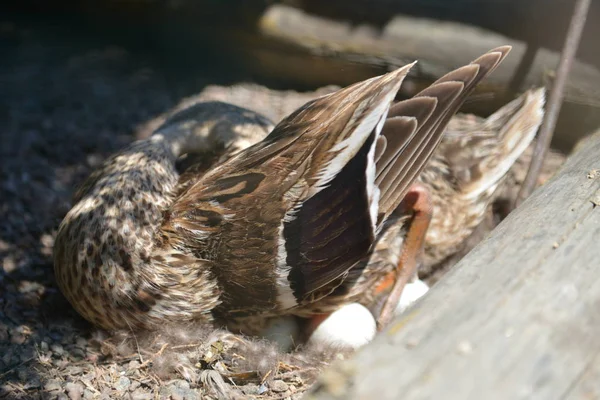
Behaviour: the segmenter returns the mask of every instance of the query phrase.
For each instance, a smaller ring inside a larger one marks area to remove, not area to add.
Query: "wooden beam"
[[[600,135],[595,135],[571,157],[557,175],[533,194],[419,301],[372,342],[350,359],[324,372],[306,398],[311,399],[521,399],[600,399]]]
[[[428,86],[434,80],[495,47],[508,44],[514,47],[510,55],[475,91],[485,96],[464,105],[463,111],[483,115],[489,114],[513,98],[517,94],[508,90],[526,52],[526,44],[491,31],[463,24],[401,15],[390,15],[390,20],[379,30],[372,26],[364,25],[355,26],[347,22],[333,20],[310,14],[296,8],[276,4],[267,8],[257,23],[256,32],[232,29],[228,31],[229,41],[238,45],[229,47],[237,49],[241,64],[259,76],[276,77],[279,81],[307,87],[315,87],[329,84],[346,85],[383,73],[415,60],[419,60],[405,81],[400,93],[404,97],[409,97]],[[575,60],[566,85],[564,102],[554,137],[554,147],[567,152],[582,137],[600,124],[600,70],[590,65]],[[554,78],[554,70],[561,55],[541,47],[532,58],[528,72],[519,78],[520,86],[517,90],[548,85]]]
[[[277,4],[267,8],[257,24],[260,39],[253,42],[251,48],[274,46],[272,50],[280,53],[280,60],[294,51],[308,59],[312,56],[342,60],[350,64],[367,66],[384,71],[395,68],[417,59],[420,63],[411,76],[429,81],[463,65],[465,60],[472,60],[492,48],[508,44],[513,46],[511,54],[492,75],[486,78],[486,84],[507,87],[526,50],[526,43],[481,28],[457,23],[393,14],[381,30],[366,25],[356,26],[346,22],[323,18],[292,7]],[[567,88],[567,100],[579,100],[600,101],[598,93],[600,72],[591,65],[575,61]],[[552,70],[557,64],[561,54],[541,48],[533,58],[531,67],[520,90],[535,86],[539,86],[552,79]],[[259,58],[254,61],[271,62],[260,66],[284,74],[297,73],[301,74],[307,71],[288,71],[273,60]],[[244,32],[245,37],[239,40],[249,39],[248,33]]]

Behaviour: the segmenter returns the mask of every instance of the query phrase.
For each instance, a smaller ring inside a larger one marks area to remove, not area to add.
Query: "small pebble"
[[[5,327],[0,326],[0,342],[4,342],[8,341],[9,335],[8,329],[4,328]]]
[[[273,380],[269,385],[270,389],[274,392],[284,392],[288,390],[289,386],[288,384],[281,380]]]
[[[69,352],[70,354],[70,355],[76,358],[82,359],[85,358],[86,354],[85,351],[79,348],[74,348]]]
[[[258,389],[258,394],[260,395],[267,392],[268,390],[266,386],[264,385],[266,384],[261,384]]]
[[[2,360],[5,365],[10,365],[12,360],[12,355],[9,353],[6,354],[2,356]]]
[[[64,350],[61,344],[56,343],[51,345],[50,348],[52,352],[59,356],[61,356],[64,354]]]
[[[172,388],[170,391],[170,396],[168,397],[172,400],[184,400],[185,397],[183,391],[180,391],[182,390],[176,388]]]
[[[28,374],[26,369],[21,368],[17,370],[17,377],[18,377],[20,381],[26,381],[28,377]]]
[[[186,390],[190,389],[190,385],[188,381],[184,380],[176,380],[171,383],[175,386],[175,387]]]
[[[78,337],[75,342],[76,346],[82,349],[84,349],[86,348],[88,344],[87,340],[81,337]]]
[[[47,391],[51,392],[61,390],[61,386],[60,381],[59,381],[55,379],[51,379],[47,381],[44,386],[44,390]]]
[[[115,389],[122,392],[127,391],[131,383],[130,379],[125,376],[121,376],[118,380],[115,386]]]
[[[244,394],[249,395],[258,395],[260,391],[260,390],[259,386],[255,384],[250,383],[240,387],[241,390]]]
[[[12,330],[11,333],[11,340],[10,340],[12,344],[22,345],[26,340],[27,339],[25,334],[22,333],[15,330]]]
[[[83,385],[79,382],[70,382],[66,384],[65,388],[69,399],[74,400],[79,400],[81,399],[85,389]]]
[[[90,400],[95,398],[96,397],[95,393],[91,390],[89,389],[85,389],[83,394],[83,398],[86,400]]]
[[[28,390],[34,389],[38,389],[42,387],[42,384],[40,378],[33,376],[34,377],[29,376],[26,383],[24,384],[23,389]]]
[[[132,400],[152,400],[154,397],[151,393],[147,392],[142,389],[138,389],[136,390],[130,394]]]
[[[200,398],[195,391],[191,390],[188,382],[184,380],[177,380],[166,386],[160,389],[160,398],[166,398],[174,400],[195,400]]]

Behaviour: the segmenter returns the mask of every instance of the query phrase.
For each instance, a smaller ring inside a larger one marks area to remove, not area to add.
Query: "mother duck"
[[[403,201],[439,143],[446,124],[475,86],[505,58],[511,47],[499,47],[443,77],[412,98],[392,104],[402,82],[413,64],[340,90],[307,103],[278,124],[266,138],[214,166],[207,172],[182,180],[174,165],[181,155],[211,147],[207,137],[192,130],[169,129],[185,115],[176,115],[148,139],[137,141],[109,159],[86,180],[75,196],[75,204],[60,225],[55,245],[55,272],[59,287],[76,310],[89,321],[105,329],[154,329],[170,322],[200,321],[221,324],[250,333],[260,329],[261,321],[283,315],[309,315],[349,303],[348,290],[339,290],[350,271],[357,276],[388,220]]]

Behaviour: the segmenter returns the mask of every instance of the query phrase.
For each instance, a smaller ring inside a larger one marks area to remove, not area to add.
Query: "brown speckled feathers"
[[[508,171],[531,143],[542,121],[545,96],[544,89],[530,90],[501,108],[486,119],[478,118],[474,116],[460,116],[451,120],[447,127],[444,139],[418,180],[432,193],[437,193],[432,198],[435,211],[426,238],[424,265],[429,269],[422,272],[427,273],[444,259],[457,251],[462,243],[485,218],[486,210],[490,206],[503,182]]]
[[[175,159],[188,152],[209,147],[212,129],[189,122],[178,113],[150,138],[135,143],[103,164],[78,191],[78,200],[61,225],[55,247],[55,265],[58,284],[76,309],[89,320],[106,328],[137,327],[151,328],[168,320],[216,320],[227,323],[249,316],[275,316],[288,313],[304,313],[339,287],[349,270],[369,254],[387,218],[392,214],[437,147],[447,123],[474,86],[500,63],[510,49],[504,46],[486,54],[470,64],[448,74],[414,97],[390,106],[411,65],[311,101],[278,124],[266,138],[218,164],[204,174],[181,181],[175,169]]]

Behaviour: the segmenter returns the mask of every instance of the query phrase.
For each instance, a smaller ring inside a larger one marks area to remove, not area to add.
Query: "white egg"
[[[376,322],[370,311],[363,306],[357,303],[353,303],[344,306],[331,314],[320,323],[312,333],[307,343],[312,346],[332,346],[356,349],[370,342],[374,337],[377,331]]]
[[[398,315],[401,313],[409,306],[428,292],[429,288],[426,283],[418,279],[415,280],[415,281],[407,283],[404,288],[397,306],[395,310],[395,314]]]
[[[308,325],[308,329],[314,329],[310,334],[307,344],[311,346],[331,346],[345,348],[356,349],[370,342],[375,336],[377,332],[376,320],[367,308],[357,303],[352,303],[342,307],[323,319],[315,317]],[[300,335],[298,321],[292,316],[274,319],[261,336],[277,343],[280,350],[288,351],[299,343]],[[416,280],[406,284],[395,311],[396,315],[400,314],[411,304],[428,292],[429,288],[427,284],[420,280]]]

